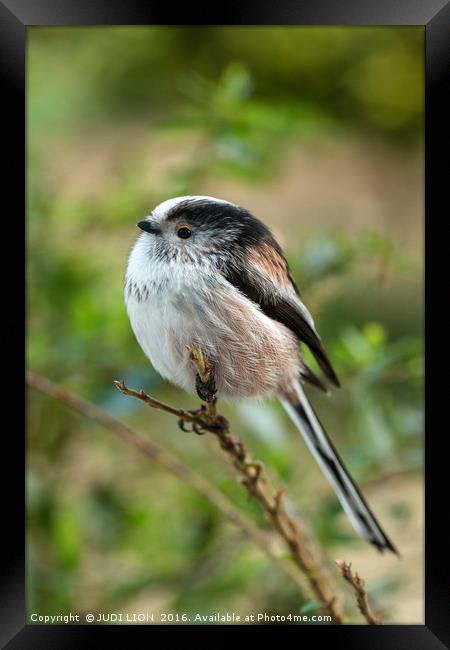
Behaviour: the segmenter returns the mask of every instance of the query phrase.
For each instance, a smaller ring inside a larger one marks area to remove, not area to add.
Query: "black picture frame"
[[[3,427],[8,439],[8,450],[4,460],[10,471],[2,502],[3,515],[0,641],[7,649],[73,648],[88,647],[103,641],[107,633],[118,643],[137,634],[151,640],[157,632],[156,626],[62,626],[26,625],[25,620],[25,557],[24,508],[25,440],[17,424],[24,405],[21,370],[24,330],[18,324],[24,303],[18,286],[24,278],[23,254],[25,234],[24,219],[26,200],[24,176],[25,162],[25,57],[27,28],[34,25],[56,26],[161,24],[166,25],[394,25],[417,25],[425,28],[426,102],[425,149],[426,181],[425,203],[427,248],[431,247],[430,228],[441,225],[448,181],[448,139],[450,42],[450,3],[446,0],[277,0],[204,7],[187,3],[174,10],[167,4],[135,0],[0,0],[0,62],[4,116],[3,125],[3,158],[5,165],[2,202],[5,212],[2,224],[4,237],[10,237],[7,248],[13,251],[16,262],[15,283],[3,275],[3,305],[17,305],[7,319],[7,347],[16,336],[18,354],[7,370],[8,395],[19,395],[13,426]],[[436,412],[438,402],[437,360],[444,354],[440,342],[447,332],[439,332],[434,347],[429,332],[429,318],[427,314],[426,368],[427,384],[426,415],[426,544],[425,625],[347,626],[309,626],[290,628],[304,642],[307,636],[316,642],[361,649],[372,648],[450,648],[450,597],[446,524],[449,518],[445,500],[448,493],[448,462],[445,447],[445,428],[435,427],[431,431],[432,401],[434,421],[438,423]],[[426,284],[426,314],[430,312],[431,290],[438,272],[430,267],[446,261],[446,255],[438,256],[433,243],[432,255],[427,257]],[[234,627],[221,628],[221,644],[225,644]],[[165,626],[164,632],[168,643],[175,626]],[[194,628],[207,640],[207,627]]]

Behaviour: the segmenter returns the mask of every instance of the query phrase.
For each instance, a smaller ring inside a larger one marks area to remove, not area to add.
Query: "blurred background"
[[[211,481],[259,526],[270,531],[256,504],[248,499],[214,439],[180,432],[171,416],[150,410],[118,393],[111,384],[116,378],[181,407],[195,408],[199,401],[159,379],[134,339],[124,307],[122,289],[127,256],[137,234],[136,224],[160,201],[181,194],[210,194],[245,206],[271,227],[283,248],[344,387],[330,398],[308,391],[318,413],[403,558],[382,556],[355,536],[331,489],[284,412],[274,400],[220,406],[234,430],[265,465],[275,484],[286,486],[293,506],[309,523],[329,559],[331,571],[353,622],[362,622],[350,594],[331,562],[346,558],[364,576],[373,603],[386,622],[423,623],[423,512],[422,453],[423,431],[423,294],[422,279],[423,141],[423,28],[248,27],[208,28],[143,27],[67,28],[28,28],[27,183],[28,367],[78,392],[158,442]],[[111,434],[45,396],[28,393],[28,613],[94,612],[253,613],[318,612],[316,603],[298,591],[265,556],[203,498]]]

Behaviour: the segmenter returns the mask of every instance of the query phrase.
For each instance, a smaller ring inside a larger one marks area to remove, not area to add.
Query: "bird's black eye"
[[[190,237],[192,232],[191,230],[188,226],[184,225],[180,226],[177,230],[177,236],[183,239],[186,239]]]

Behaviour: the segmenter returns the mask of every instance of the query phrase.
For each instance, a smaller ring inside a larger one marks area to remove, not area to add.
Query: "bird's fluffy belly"
[[[189,391],[195,391],[195,369],[188,356],[187,346],[199,346],[213,365],[218,395],[223,398],[252,397],[272,392],[285,393],[300,370],[296,338],[288,329],[264,315],[256,306],[238,292],[219,287],[211,294],[204,294],[200,291],[183,291],[169,294],[150,294],[139,301],[132,295],[126,303],[133,330],[139,343],[155,368],[163,377]]]

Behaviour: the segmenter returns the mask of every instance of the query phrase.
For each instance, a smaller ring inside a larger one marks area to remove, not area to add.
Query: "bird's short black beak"
[[[143,220],[139,222],[138,222],[137,226],[142,230],[148,233],[155,234],[156,234],[160,233],[160,229],[149,221],[147,220]]]

